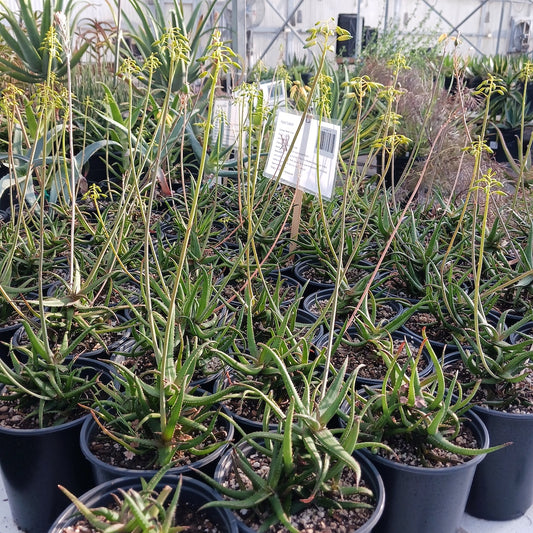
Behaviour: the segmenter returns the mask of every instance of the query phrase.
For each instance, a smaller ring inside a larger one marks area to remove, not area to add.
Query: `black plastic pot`
[[[8,364],[10,364],[9,353],[9,344],[11,340],[19,328],[21,328],[21,323],[7,326],[0,327],[0,359],[1,359]]]
[[[468,513],[476,517],[488,520],[510,520],[522,516],[533,503],[533,414],[515,414],[502,412],[482,407],[476,406],[472,408],[485,424],[490,437],[491,445],[496,445],[508,442],[513,442],[509,446],[489,454],[479,466],[474,477],[466,509]]]
[[[65,508],[69,501],[56,487],[60,483],[74,493],[81,494],[95,485],[90,465],[83,456],[79,446],[80,430],[84,421],[90,418],[89,413],[80,419],[53,427],[40,429],[12,429],[0,426],[0,467],[12,515],[17,526],[29,533],[37,533],[46,532],[58,513]],[[97,372],[108,372],[109,368],[101,362],[79,359],[76,364],[89,368],[88,373]]]
[[[284,274],[280,270],[275,270],[267,274],[266,280],[271,282],[272,286],[272,293],[276,292],[273,286],[280,282],[279,289],[279,293],[280,299],[279,304],[281,308],[287,308],[294,302],[295,298],[301,298],[302,290],[302,286],[297,279]],[[229,310],[241,310],[242,304],[240,297],[226,299],[226,305]],[[230,288],[237,293],[245,283],[245,279],[230,279],[228,283],[227,287]],[[293,289],[295,293],[294,296],[287,294],[288,289]],[[267,290],[261,285],[258,290],[262,291]]]
[[[333,289],[334,285],[334,273],[333,271],[331,280],[325,281],[321,281],[313,279],[309,272],[311,268],[326,269],[325,265],[317,258],[304,257],[297,262],[294,266],[294,277],[301,285],[307,287],[305,288],[304,297],[321,290]],[[373,272],[374,268],[371,262],[364,261],[360,261],[349,268],[368,271],[368,277]]]
[[[334,287],[334,280],[332,277],[331,281],[319,281],[311,278],[308,272],[312,267],[325,268],[319,261],[308,258],[304,258],[295,263],[293,271],[294,273],[294,278],[303,286],[305,286],[304,296],[306,297],[311,294],[324,289],[328,289]]]
[[[428,341],[438,357],[444,356],[457,351],[457,346],[453,343],[445,343],[441,341],[431,337],[431,333],[428,333]],[[403,332],[409,336],[415,341],[419,343],[423,343],[423,338],[420,334],[413,330],[409,328],[407,322],[400,326],[399,331]],[[425,307],[419,310],[422,312],[426,312]]]
[[[428,351],[424,348],[422,351],[421,363],[418,373],[420,378],[424,378],[430,375],[434,370],[434,366]],[[416,341],[408,338],[406,334],[395,330],[391,335],[392,340],[401,342],[404,341],[414,344],[412,352],[416,357],[420,344]],[[363,376],[360,370],[355,382],[359,386],[374,386],[383,384],[383,379],[377,379]],[[351,362],[355,366],[365,362],[363,358],[358,359],[357,353],[349,354],[350,360],[348,368],[352,367]],[[320,348],[326,346],[329,339],[329,333],[325,333],[322,337],[317,340],[317,347]],[[346,342],[357,342],[357,337],[350,336],[350,338],[346,337]],[[338,342],[338,336],[336,333],[332,343]]]
[[[390,188],[398,184],[403,176],[407,168],[411,158],[411,152],[406,152],[405,154],[399,155],[394,155],[392,160],[385,174],[384,183],[387,188]],[[382,176],[385,171],[388,155],[384,161],[381,152],[379,152],[376,157],[377,170]],[[424,157],[417,156],[413,162],[418,162],[423,161]]]
[[[317,302],[331,299],[333,292],[333,287],[328,289],[323,289],[313,293],[305,297],[302,303],[303,309],[317,318],[320,316],[320,312],[315,309]],[[375,302],[377,306],[384,304],[392,308],[394,315],[391,319],[392,320],[396,318],[403,312],[404,308],[398,301],[391,299],[380,299]],[[341,328],[348,317],[340,317],[337,314],[337,320],[336,325]],[[351,335],[357,335],[357,329],[353,324],[348,330]]]
[[[468,513],[478,518],[496,521],[510,520],[521,517],[533,504],[533,414],[508,413],[477,405],[472,408],[488,429],[491,445],[512,443],[507,447],[488,454],[484,461],[477,467],[466,508]],[[518,342],[522,334],[531,328],[532,323],[527,323],[510,337],[511,342]],[[462,358],[458,352],[446,356],[445,366]]]
[[[120,489],[125,490],[132,489],[139,491],[142,487],[140,478],[120,478],[98,485],[78,498],[89,508],[104,507],[113,503],[113,494]],[[180,509],[180,504],[186,504],[196,510],[208,502],[220,500],[220,495],[206,484],[195,479],[183,476],[177,512],[176,521],[179,525]],[[230,511],[221,507],[204,510],[215,526],[225,533],[236,533],[238,529],[236,519]],[[49,533],[59,533],[69,526],[74,526],[81,517],[75,506],[71,504],[61,513],[49,529]],[[164,486],[168,485],[175,488],[180,480],[178,476],[167,475],[163,477],[156,487],[156,492],[161,490]]]
[[[307,325],[311,326],[316,323],[317,317],[311,313],[301,308],[296,311],[296,324],[304,327]],[[318,341],[325,333],[325,329],[323,325],[319,324],[316,328],[314,335],[310,340],[311,344],[315,345]]]
[[[85,421],[81,429],[80,440],[82,453],[92,466],[93,474],[97,483],[103,483],[110,480],[122,477],[139,477],[152,478],[156,473],[157,469],[135,470],[117,466],[104,462],[91,451],[90,447],[90,443],[99,430],[99,428],[94,419],[91,418]],[[224,453],[229,444],[224,444],[213,452],[195,461],[189,465],[184,465],[171,468],[168,472],[173,475],[186,475],[195,476],[194,469],[199,470],[211,476],[215,469],[220,456]],[[227,439],[228,443],[232,441],[234,432],[234,427],[228,421],[221,418],[225,422],[227,431]]]
[[[526,322],[514,332],[509,336],[509,342],[512,344],[517,344],[524,341],[524,340],[531,339],[531,346],[533,349],[533,322]]]
[[[355,452],[354,456],[360,464],[362,474],[362,478],[365,482],[367,487],[373,492],[375,505],[373,513],[367,522],[356,530],[359,533],[372,533],[385,508],[385,499],[386,495],[383,482],[379,473],[371,461],[359,452]],[[222,484],[228,479],[234,464],[232,454],[232,450],[229,450],[221,459],[218,464],[214,474],[215,481]],[[237,520],[240,533],[255,533],[256,530],[252,529],[241,521]],[[245,456],[253,451],[254,448],[249,444],[239,444]],[[347,530],[352,531],[350,524],[346,524]],[[316,533],[320,533],[319,529]]]
[[[131,332],[131,328],[125,328],[120,335],[118,335],[116,340],[108,345],[106,348],[101,348],[87,352],[81,353],[80,356],[86,359],[100,360],[108,360],[114,352],[120,351],[124,345],[129,339]],[[12,339],[12,345],[18,356],[19,354],[23,359],[27,356],[18,348],[27,345],[23,340],[26,333],[24,328],[18,328],[14,333]],[[118,321],[124,323],[126,319],[118,315]]]
[[[263,425],[262,421],[251,419],[240,415],[231,410],[223,401],[221,405],[223,411],[227,416],[231,417],[240,428],[243,431],[247,434],[259,431],[263,431]],[[215,392],[228,387],[230,383],[231,378],[235,384],[235,375],[231,374],[229,376],[226,374],[221,374],[215,383],[214,390]],[[277,431],[278,423],[268,423],[268,431]]]
[[[378,533],[455,533],[461,522],[475,470],[485,457],[484,455],[474,457],[465,463],[450,467],[438,468],[426,468],[401,464],[372,453],[364,448],[361,452],[375,465],[383,480],[387,499],[383,515],[374,531]],[[487,429],[477,415],[468,412],[469,425],[476,435],[481,448],[487,448],[489,444]]]
[[[500,128],[504,143],[511,157],[517,162],[519,158],[520,138],[520,132],[519,128],[514,129]],[[498,162],[506,163],[508,160],[503,144],[496,130],[489,130],[486,136],[490,147],[493,151],[495,160]],[[529,140],[527,134],[525,134],[521,152],[525,154]]]
[[[96,184],[105,184],[108,180],[115,183],[119,183],[119,177],[122,173],[122,167],[124,159],[123,155],[116,151],[109,151],[106,155],[106,150],[99,150],[90,157],[85,166],[85,178],[89,185]]]

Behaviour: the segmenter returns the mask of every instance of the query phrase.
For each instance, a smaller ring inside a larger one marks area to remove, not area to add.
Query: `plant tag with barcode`
[[[326,199],[331,199],[334,190],[336,173],[336,165],[340,146],[341,130],[340,125],[323,119],[321,120],[310,116],[306,118],[291,149],[291,145],[295,137],[302,118],[301,114],[284,110],[277,113],[275,129],[264,173],[268,178],[277,179],[282,183],[315,195],[321,194]]]

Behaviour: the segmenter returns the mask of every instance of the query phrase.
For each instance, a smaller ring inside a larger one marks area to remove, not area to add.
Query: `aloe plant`
[[[172,65],[173,59],[168,54],[161,57],[161,65],[154,80],[154,86],[159,90],[165,90],[168,86],[173,91],[181,90],[187,85],[198,79],[201,71],[200,64],[196,63],[196,59],[206,55],[205,38],[209,36],[212,30],[208,26],[209,19],[217,4],[213,1],[209,2],[205,13],[202,13],[202,4],[197,5],[189,18],[185,16],[181,2],[173,0],[168,18],[160,4],[155,4],[153,11],[147,10],[143,2],[136,0],[129,0],[135,14],[140,19],[140,25],[134,19],[124,15],[128,28],[128,34],[131,38],[143,60],[146,61],[157,49],[157,42],[172,28],[177,29],[182,35],[186,36],[190,44],[192,56],[191,68],[186,68],[182,65],[176,70]],[[122,53],[124,57],[136,59],[135,54],[131,49],[123,43]]]
[[[270,526],[281,524],[292,532],[298,531],[291,522],[291,516],[311,505],[320,505],[332,513],[337,509],[346,509],[372,506],[372,493],[360,484],[361,474],[360,466],[352,454],[362,444],[358,442],[359,422],[356,417],[350,418],[343,430],[330,430],[328,426],[348,393],[354,389],[356,373],[346,377],[346,363],[331,382],[326,393],[322,394],[313,373],[304,372],[297,385],[290,369],[274,349],[271,354],[274,363],[289,394],[290,402],[281,420],[277,431],[257,432],[245,436],[242,442],[251,445],[253,452],[265,456],[269,462],[268,474],[264,476],[257,472],[252,463],[256,461],[242,452],[238,445],[234,449],[233,463],[235,472],[239,468],[238,482],[246,485],[237,490],[222,483],[215,483],[217,489],[227,496],[228,500],[224,502],[213,502],[207,506],[221,505],[234,510],[247,510],[260,525],[259,531],[267,531]],[[346,470],[353,471],[356,485],[349,485],[343,482],[342,473]],[[352,498],[357,494],[363,498]]]
[[[405,439],[413,445],[419,455],[421,461],[431,464],[426,454],[431,455],[431,446],[465,457],[483,454],[499,449],[503,446],[495,446],[491,448],[466,447],[452,441],[460,434],[464,414],[468,411],[480,383],[465,392],[455,375],[447,382],[441,363],[424,334],[424,341],[416,353],[412,353],[410,346],[406,343],[405,348],[410,354],[402,367],[397,362],[398,354],[391,352],[388,362],[388,371],[381,387],[373,388],[365,386],[364,393],[357,396],[357,414],[361,419],[361,440],[369,442],[390,443],[392,439],[399,437]],[[435,373],[421,380],[417,368],[419,360],[422,356],[422,347],[426,348],[434,365]]]
[[[188,529],[175,524],[179,521],[177,514],[182,486],[182,478],[179,478],[177,486],[173,487],[165,484],[158,492],[156,490],[166,472],[162,470],[148,481],[141,479],[141,486],[139,490],[132,488],[125,490],[120,488],[114,493],[111,505],[94,508],[90,508],[66,488],[60,485],[60,489],[73,503],[80,513],[95,530],[106,533],[113,531],[120,533],[143,531],[156,527],[163,533],[177,533]]]
[[[179,369],[168,366],[164,375],[157,365],[138,371],[124,363],[114,362],[117,371],[115,384],[101,384],[105,397],[96,402],[97,409],[93,413],[103,436],[121,446],[125,453],[125,457],[142,457],[146,469],[156,469],[168,465],[180,465],[180,458],[187,456],[198,459],[216,450],[227,443],[228,434],[226,430],[228,424],[218,412],[218,406],[223,394],[195,393],[195,388],[190,385],[198,362],[210,347],[205,343],[193,348]]]
[[[66,335],[61,344],[55,352],[50,349],[49,342],[45,342],[33,331],[32,326],[26,321],[22,321],[23,327],[29,339],[28,345],[14,349],[11,345],[9,355],[10,363],[0,360],[0,382],[5,386],[2,390],[2,401],[11,402],[22,410],[26,419],[35,420],[37,428],[60,424],[80,415],[80,406],[91,407],[97,390],[98,373],[94,373],[90,378],[84,375],[83,365],[76,366],[76,358],[67,358],[79,343],[83,341],[90,333],[91,329],[87,328],[80,332],[76,338],[70,340]]]

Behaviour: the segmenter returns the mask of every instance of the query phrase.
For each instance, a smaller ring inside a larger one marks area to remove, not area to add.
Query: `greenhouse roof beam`
[[[300,0],[290,13],[288,14],[286,18],[278,11],[276,7],[272,4],[270,0],[266,0],[269,6],[279,15],[283,22],[282,26],[278,30],[273,37],[268,45],[262,53],[260,57],[261,61],[265,56],[276,40],[283,31],[287,25],[293,33],[304,45],[305,43],[295,30],[291,27],[289,23],[291,19],[296,13],[304,1],[305,0]]]
[[[436,13],[444,22],[450,26],[450,34],[454,33],[458,33],[459,28],[465,23],[479,10],[486,4],[491,0],[482,0],[478,6],[466,17],[462,21],[455,25],[445,17],[432,5],[426,0],[423,0],[423,2],[428,8]],[[469,39],[463,35],[462,38],[468,42],[478,53],[482,54],[482,51],[475,45]]]

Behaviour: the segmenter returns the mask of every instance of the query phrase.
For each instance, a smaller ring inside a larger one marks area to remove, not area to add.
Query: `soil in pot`
[[[252,393],[247,393],[243,390],[242,396],[237,398],[230,398],[222,402],[222,408],[227,415],[231,416],[242,430],[246,433],[251,433],[257,431],[262,431],[265,423],[264,416],[264,402],[256,397]],[[237,378],[234,373],[220,376],[215,385],[215,390],[226,388],[231,384],[238,384],[238,380],[248,382],[257,387],[262,388],[259,382],[253,380],[252,375],[245,378]],[[287,407],[291,401],[286,394],[278,395],[273,398],[283,411]],[[267,427],[272,431],[277,428],[278,424],[273,414],[268,421]]]
[[[441,320],[430,311],[420,310],[413,313],[399,329],[408,334],[418,341],[422,343],[424,327],[428,340],[439,357],[448,352],[456,350],[455,340],[452,333],[451,329],[444,324]]]
[[[301,285],[306,285],[305,296],[324,289],[330,289],[334,286],[335,280],[335,272],[330,266],[329,268],[324,264],[317,260],[307,259],[300,260],[294,267],[294,275]],[[355,285],[364,279],[369,278],[373,270],[373,265],[370,263],[362,262],[353,264],[346,270],[345,275],[347,283],[351,286]]]
[[[412,303],[419,301],[426,294],[416,290],[414,287],[410,287],[400,275],[397,270],[393,270],[382,277],[379,284],[375,289],[376,293],[381,294],[395,298],[400,298]]]
[[[280,283],[278,287],[278,273],[271,273],[264,277],[265,284],[260,278],[256,277],[252,280],[252,294],[260,294],[267,290],[274,296],[275,300],[279,301],[281,307],[290,305],[301,291],[301,284],[295,279],[286,275],[281,275]],[[238,277],[229,280],[222,290],[221,296],[227,303],[228,307],[238,309],[241,307],[246,289],[247,279]]]
[[[153,377],[149,375],[153,373],[157,367],[155,356],[152,350],[136,346],[134,340],[124,344],[120,350],[112,354],[111,360],[124,366],[137,376],[142,377],[144,381],[152,382]],[[197,362],[190,385],[192,387],[198,387],[208,392],[212,392],[215,383],[224,369],[224,365],[221,359],[215,355],[206,351],[202,358]]]
[[[315,316],[319,316],[328,304],[332,295],[332,290],[326,289],[312,294],[305,298],[303,305],[306,310]],[[396,302],[389,301],[376,302],[376,323],[380,322],[385,323],[391,320],[399,314],[402,310],[401,305]],[[339,298],[341,307],[337,310],[337,320],[343,320],[349,318],[354,306],[350,306],[342,307],[342,293]],[[329,318],[329,311],[325,318]]]
[[[95,329],[81,340],[72,351],[71,355],[75,357],[108,359],[113,351],[120,349],[124,342],[128,340],[130,334],[130,330],[125,324],[124,320],[117,317],[110,316],[104,324],[102,328]],[[28,345],[29,341],[27,334],[23,327],[16,331],[13,337],[12,341],[15,348]],[[61,337],[64,333],[63,328],[55,328],[49,325],[48,334],[52,348],[60,342]],[[81,329],[71,331],[71,339],[75,338],[82,333]]]
[[[94,420],[88,420],[83,426],[81,432],[81,450],[92,466],[96,481],[99,483],[120,477],[153,476],[158,469],[154,466],[157,458],[157,450],[151,450],[143,454],[136,454],[128,451],[106,435],[101,432]],[[211,434],[211,435],[201,443],[196,446],[197,449],[218,445],[215,449],[199,456],[193,455],[186,450],[176,450],[175,458],[176,464],[169,472],[173,474],[182,474],[193,475],[193,468],[204,472],[208,474],[212,474],[219,458],[233,439],[234,426],[220,416]],[[189,440],[195,436],[191,431],[190,435],[182,435],[183,439]],[[215,410],[212,416],[219,416]]]

